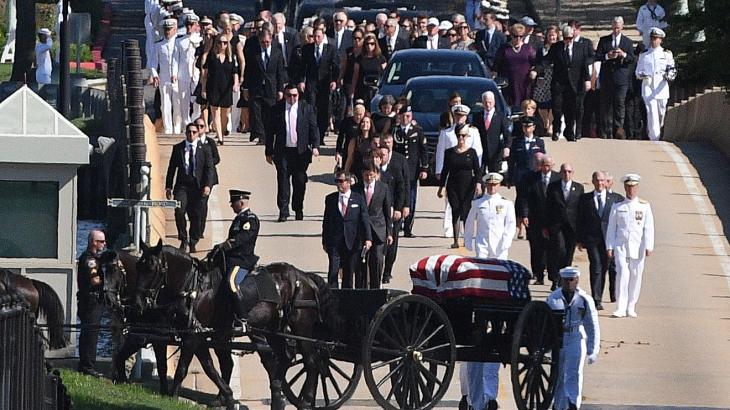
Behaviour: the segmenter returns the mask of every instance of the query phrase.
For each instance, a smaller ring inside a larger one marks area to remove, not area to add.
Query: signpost
[[[146,240],[146,229],[142,229],[142,225],[146,227],[146,223],[142,221],[143,216],[142,209],[155,208],[176,208],[180,207],[180,201],[174,200],[145,200],[116,198],[111,198],[107,200],[107,205],[111,207],[134,208],[134,227],[133,238],[136,250],[140,250],[140,243]]]

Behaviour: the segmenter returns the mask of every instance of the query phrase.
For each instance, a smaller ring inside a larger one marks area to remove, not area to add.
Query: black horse
[[[258,351],[262,362],[269,376],[271,393],[271,409],[284,410],[286,401],[282,392],[282,382],[294,355],[281,332],[311,338],[327,324],[336,329],[338,320],[332,307],[330,290],[325,281],[316,274],[304,272],[287,263],[275,263],[254,269],[239,286],[249,302],[247,324],[251,327],[252,339],[264,338],[272,351]],[[179,297],[197,291],[190,285],[196,281],[193,277],[206,268],[188,255],[171,246],[163,246],[159,243],[155,247],[143,249],[143,254],[137,265],[139,273],[135,303],[141,309],[159,304],[165,292],[167,298]],[[199,290],[193,304],[195,314],[202,325],[221,331],[230,331],[234,322],[230,305],[233,295],[217,269],[211,269],[198,280]],[[302,341],[297,343],[298,351],[302,354],[307,375],[302,389],[301,408],[309,408],[314,405],[318,374],[317,354],[313,343]],[[175,395],[186,374],[193,352],[208,352],[204,335],[189,334],[183,343],[172,390]],[[223,379],[210,377],[218,385],[225,405],[233,402],[230,388],[219,384]],[[226,383],[230,382],[230,372],[221,362],[221,369]],[[212,363],[200,361],[207,373],[213,369]]]
[[[68,343],[68,339],[64,332],[64,328],[65,317],[62,303],[59,297],[52,287],[45,283],[16,274],[9,270],[4,269],[0,269],[0,293],[16,294],[28,304],[31,310],[37,317],[41,315],[45,317],[47,323],[49,335],[48,340],[48,347],[51,349],[60,349],[66,347]]]

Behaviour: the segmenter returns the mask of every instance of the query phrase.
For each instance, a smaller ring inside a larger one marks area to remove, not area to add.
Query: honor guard
[[[178,88],[178,60],[174,58],[175,50],[177,27],[177,20],[173,18],[167,18],[162,23],[164,30],[164,38],[158,42],[154,44],[154,49],[150,59],[149,65],[151,70],[149,82],[159,89],[163,124],[165,134],[181,134],[181,118],[180,114],[172,115],[180,112],[179,101],[174,98],[174,94]]]
[[[77,297],[78,301],[78,315],[82,326],[79,337],[79,357],[78,372],[98,377],[102,376],[95,368],[97,352],[96,348],[99,334],[99,327],[103,310],[102,275],[99,259],[106,246],[105,234],[99,230],[93,230],[89,233],[87,249],[79,256],[77,283],[78,287]]]
[[[249,208],[250,191],[230,190],[230,206],[236,215],[229,230],[228,239],[215,247],[225,255],[225,268],[230,288],[235,296],[234,311],[238,320],[244,319],[250,308],[240,293],[239,286],[249,272],[253,270],[259,258],[254,252],[260,226],[260,222],[258,218]]]
[[[405,237],[412,237],[412,230],[416,206],[418,180],[422,180],[426,178],[428,169],[427,142],[422,130],[419,126],[413,123],[413,115],[411,106],[404,106],[399,110],[400,124],[394,131],[394,151],[399,153],[406,158],[408,165],[407,175],[410,180],[410,195],[409,214],[405,218],[405,223],[403,228]]]
[[[626,174],[623,179],[626,196],[625,200],[612,206],[606,234],[606,246],[608,259],[615,259],[617,271],[617,286],[616,291],[617,307],[611,316],[615,317],[637,317],[636,306],[640,293],[645,257],[650,256],[654,246],[654,222],[650,203],[638,197],[639,189],[638,185],[641,178],[638,174]]]
[[[665,32],[659,28],[653,27],[650,33],[650,47],[639,56],[635,72],[637,78],[642,80],[641,91],[647,113],[647,130],[650,140],[655,141],[659,140],[665,116],[669,94],[669,82],[676,78],[677,72],[672,52],[661,47]]]
[[[561,287],[550,293],[547,299],[547,303],[552,310],[564,310],[562,347],[560,351],[558,376],[554,397],[554,410],[571,410],[580,408],[584,361],[587,356],[589,365],[594,363],[597,359],[600,348],[600,331],[597,312],[592,297],[578,287],[580,272],[576,267],[567,267],[560,270]]]

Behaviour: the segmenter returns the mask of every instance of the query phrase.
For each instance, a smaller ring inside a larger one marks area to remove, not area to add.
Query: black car
[[[390,95],[397,97],[401,95],[407,82],[414,77],[429,76],[451,76],[488,78],[488,70],[478,55],[471,51],[465,51],[445,49],[434,50],[418,49],[407,49],[395,52],[389,61],[378,84],[378,91],[372,100],[370,106],[372,112],[376,112],[379,103],[383,96]]]

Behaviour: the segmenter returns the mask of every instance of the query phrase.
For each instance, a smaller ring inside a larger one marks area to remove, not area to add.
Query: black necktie
[[[597,200],[598,198],[598,211],[599,215],[602,215],[604,210],[605,205],[603,200],[602,195],[599,194]]]
[[[267,48],[264,52],[265,53],[264,58],[264,68],[267,69],[270,61],[270,58],[269,53]]]
[[[195,176],[195,157],[194,152],[193,145],[188,145],[189,153],[189,163],[188,165],[189,175],[193,177]]]
[[[319,46],[316,46],[315,56],[317,63],[319,63],[321,55]]]

